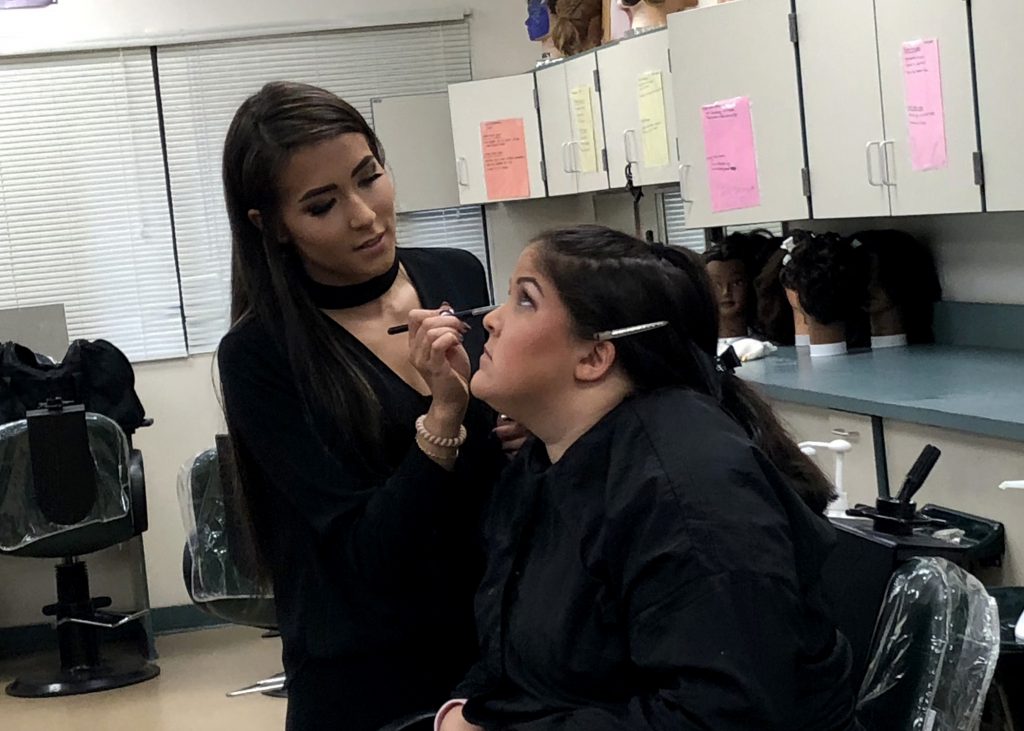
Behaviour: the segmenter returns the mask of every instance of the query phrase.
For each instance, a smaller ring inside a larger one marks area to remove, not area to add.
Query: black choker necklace
[[[384,273],[360,284],[336,286],[315,282],[307,274],[304,278],[306,289],[316,307],[320,309],[335,310],[352,308],[367,304],[383,296],[392,286],[396,280],[400,269],[400,263],[396,253],[393,265]]]

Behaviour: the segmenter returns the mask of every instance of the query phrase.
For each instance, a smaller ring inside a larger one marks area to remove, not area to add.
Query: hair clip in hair
[[[783,266],[788,265],[792,260],[792,253],[796,247],[796,242],[793,236],[790,236],[782,242],[780,248],[787,252],[782,261]]]
[[[862,242],[858,239],[852,239],[851,238],[850,243],[851,248],[856,249],[862,246]]]
[[[731,345],[719,355],[716,360],[716,369],[721,373],[726,373],[733,374],[736,368],[741,367],[742,362],[736,353],[734,348]]]
[[[643,333],[661,328],[669,325],[669,321],[658,321],[634,326],[626,327],[599,332],[594,334],[593,339],[597,341],[607,341],[621,338]]]

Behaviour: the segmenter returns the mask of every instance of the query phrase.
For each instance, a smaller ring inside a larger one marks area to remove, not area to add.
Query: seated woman
[[[717,307],[701,262],[683,252],[645,243],[606,228],[589,226],[547,233],[525,250],[513,275],[509,302],[484,320],[490,334],[472,392],[536,434],[499,481],[488,519],[489,564],[475,603],[482,658],[438,718],[442,730],[601,731],[614,729],[839,731],[853,728],[854,692],[849,678],[851,651],[826,610],[819,577],[835,537],[822,514],[833,488],[785,434],[768,406],[735,376],[716,367]]]

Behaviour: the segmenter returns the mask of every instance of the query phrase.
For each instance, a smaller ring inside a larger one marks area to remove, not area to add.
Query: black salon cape
[[[813,514],[738,426],[712,400],[677,388],[628,399],[571,447],[553,467],[538,440],[528,445],[498,483],[486,526],[489,542],[488,568],[475,603],[483,658],[453,695],[469,699],[463,715],[486,729],[593,731],[655,729],[659,731],[785,731],[846,729],[852,722],[854,695],[849,679],[851,652],[826,611],[820,584],[821,566],[835,540],[826,519]]]
[[[493,435],[495,413],[473,399],[465,423],[470,434],[453,475],[428,458],[415,446],[415,419],[429,409],[430,399],[419,394],[343,329],[338,330],[366,360],[365,375],[380,401],[385,418],[380,442],[393,470],[383,476],[369,469],[356,445],[331,423],[315,428],[307,417],[286,356],[281,332],[249,318],[233,328],[220,344],[219,361],[228,421],[237,449],[256,469],[255,484],[246,486],[273,576],[285,669],[289,677],[289,729],[374,729],[403,714],[437,707],[477,657],[471,601],[484,567],[480,522],[482,508],[504,459]],[[445,299],[458,310],[488,304],[489,295],[482,266],[474,256],[463,251],[403,249],[398,254],[425,307],[438,307]],[[478,320],[464,342],[475,368],[482,350],[485,334]]]

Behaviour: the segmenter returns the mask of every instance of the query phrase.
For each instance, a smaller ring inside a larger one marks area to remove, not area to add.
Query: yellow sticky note
[[[648,72],[640,75],[638,83],[639,108],[641,123],[644,160],[644,165],[649,168],[665,167],[671,163],[670,156],[663,81],[663,74],[659,72]]]
[[[596,173],[599,169],[594,116],[593,93],[593,87],[586,85],[571,89],[571,98],[576,136],[576,149],[581,173]]]

